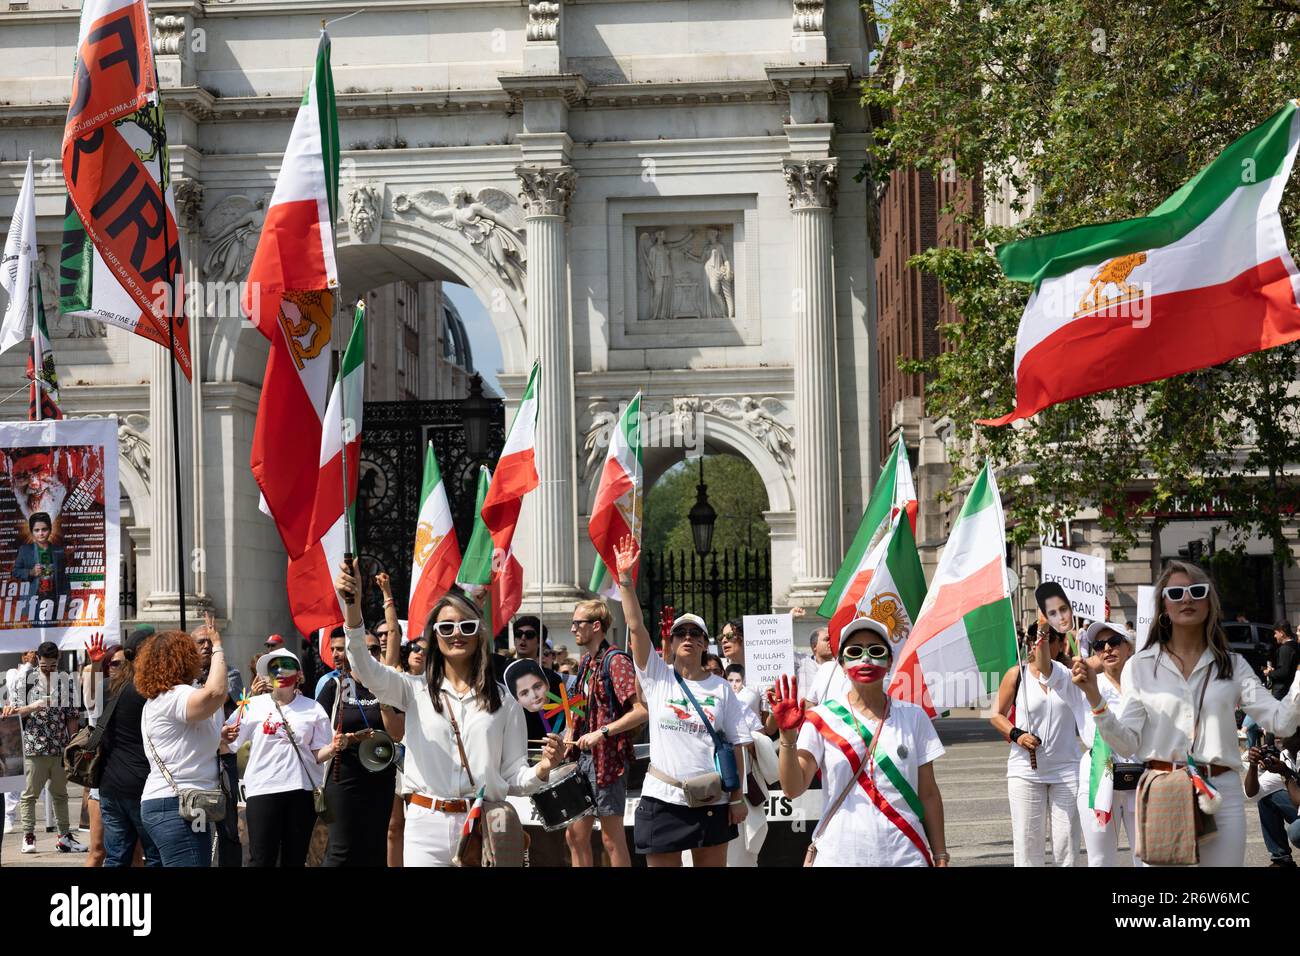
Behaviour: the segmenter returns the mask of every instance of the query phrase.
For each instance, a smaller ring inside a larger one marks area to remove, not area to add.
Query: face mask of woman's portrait
[[[505,682],[512,695],[527,712],[538,713],[545,707],[549,685],[536,661],[532,660],[519,660],[510,665],[505,671]]]
[[[1060,584],[1056,582],[1046,582],[1036,589],[1035,598],[1041,612],[1054,632],[1061,635],[1076,630],[1072,607]]]

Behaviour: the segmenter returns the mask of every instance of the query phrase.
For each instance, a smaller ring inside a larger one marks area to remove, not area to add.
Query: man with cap
[[[294,653],[282,648],[262,654],[257,663],[257,676],[271,684],[271,691],[253,697],[244,710],[229,717],[222,738],[234,752],[246,742],[252,742],[244,775],[249,846],[250,867],[304,867],[316,815],[312,791],[323,784],[323,765],[344,743],[344,735],[333,732],[328,715],[320,704],[297,692],[302,678],[301,662]]]
[[[266,652],[270,652],[283,649],[285,648],[284,640],[282,636],[278,634],[271,634],[264,643],[264,648]]]
[[[237,814],[227,814],[216,826],[218,834],[218,862],[221,867],[241,867],[243,858],[240,841]],[[205,685],[213,657],[212,633],[216,632],[215,618],[211,612],[204,612],[204,624],[195,629],[191,634],[201,658],[201,673],[194,683],[197,688]],[[223,745],[218,758],[224,780],[223,787],[229,795],[237,793],[239,775],[236,755]],[[228,695],[222,707],[227,718],[234,712],[237,702],[243,694],[244,686],[240,672],[234,665],[226,665]]]
[[[813,835],[809,862],[815,866],[948,866],[942,800],[932,765],[945,751],[926,712],[920,706],[888,697],[885,683],[894,659],[888,627],[867,615],[848,622],[833,638],[833,651],[849,686],[843,697],[827,699],[812,709],[801,699],[797,680],[786,675],[768,696],[780,733],[779,779],[786,796],[799,797],[820,771],[827,806]]]

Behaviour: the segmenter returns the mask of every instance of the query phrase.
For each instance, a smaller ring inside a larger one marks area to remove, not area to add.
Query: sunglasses
[[[1200,583],[1187,586],[1171,586],[1163,588],[1162,595],[1166,600],[1176,603],[1181,603],[1187,600],[1203,600],[1207,598],[1209,593],[1209,584]]]
[[[107,667],[111,669],[118,667],[125,663],[125,661],[110,660],[107,664]]]
[[[367,645],[367,650],[370,655],[376,658],[380,658],[383,652],[381,647],[377,644],[375,645]]]
[[[414,654],[418,653],[423,654],[427,653],[427,645],[423,643],[418,643],[410,646],[409,654]]]
[[[858,661],[868,657],[873,660],[883,660],[889,656],[889,649],[882,644],[870,644],[868,645],[849,645],[842,650],[841,655],[842,659],[849,661]]]
[[[516,640],[532,640],[538,638],[538,632],[534,630],[516,630],[515,634]]]
[[[571,626],[574,628],[590,624],[595,623],[596,619],[575,619],[571,621]]]
[[[480,621],[474,619],[458,621],[441,621],[434,624],[435,632],[440,636],[446,638],[452,637],[459,631],[460,635],[466,637],[473,636],[478,633]]]
[[[675,638],[690,637],[701,637],[705,636],[704,631],[694,625],[673,630],[672,635]]]
[[[1106,638],[1099,638],[1093,641],[1092,645],[1094,649],[1111,648],[1117,648],[1126,643],[1126,639],[1116,634]]]
[[[300,669],[296,665],[288,661],[281,663],[277,661],[271,663],[268,667],[268,671],[274,673],[294,673]]]

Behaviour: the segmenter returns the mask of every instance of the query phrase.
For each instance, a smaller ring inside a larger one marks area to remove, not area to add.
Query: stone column
[[[520,198],[525,214],[528,263],[526,289],[529,318],[529,340],[534,357],[541,362],[537,440],[538,469],[543,484],[532,494],[532,507],[538,516],[533,546],[538,561],[534,581],[546,598],[571,599],[576,595],[575,470],[573,376],[566,225],[569,202],[576,184],[573,167],[526,165],[515,168],[521,184]]]
[[[832,217],[837,177],[835,160],[803,159],[786,161],[784,169],[794,221],[795,292],[795,376],[796,434],[800,437],[795,454],[796,528],[795,582],[790,601],[811,606],[825,593],[842,559],[840,502],[839,435],[833,265]]]

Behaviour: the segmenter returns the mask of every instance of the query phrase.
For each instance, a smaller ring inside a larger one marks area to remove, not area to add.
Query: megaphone
[[[372,772],[381,772],[387,769],[397,761],[397,747],[390,735],[381,730],[376,730],[358,745],[358,759],[364,768]]]

